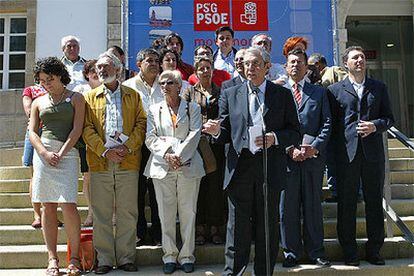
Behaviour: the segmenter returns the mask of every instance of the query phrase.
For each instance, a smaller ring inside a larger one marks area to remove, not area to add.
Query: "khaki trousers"
[[[93,211],[94,230],[93,241],[97,254],[98,262],[99,266],[105,265],[112,266],[115,264],[118,266],[128,263],[135,263],[136,257],[136,226],[138,213],[137,209],[138,179],[138,171],[134,171],[120,170],[118,164],[108,161],[108,170],[103,172],[91,172],[90,180],[91,188],[91,202]],[[112,220],[115,205],[116,227],[113,227]]]
[[[194,255],[195,243],[195,226],[197,203],[198,194],[200,183],[200,178],[186,178],[181,171],[169,172],[164,179],[153,179],[154,187],[158,206],[162,232],[162,245],[164,254],[163,259],[163,263],[176,262],[181,264],[188,263],[194,263],[195,259]],[[176,221],[177,209],[180,223],[180,232],[183,245],[180,252],[176,245]]]

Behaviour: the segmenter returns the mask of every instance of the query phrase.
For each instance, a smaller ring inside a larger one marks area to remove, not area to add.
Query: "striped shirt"
[[[104,94],[106,98],[105,127],[105,131],[107,135],[114,135],[116,131],[122,134],[123,130],[122,107],[122,99],[120,87],[120,83],[118,83],[117,89],[113,92],[108,89],[109,88],[104,87]]]

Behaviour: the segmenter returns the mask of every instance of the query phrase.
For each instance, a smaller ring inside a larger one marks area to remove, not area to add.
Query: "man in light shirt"
[[[147,113],[151,105],[158,103],[164,100],[164,97],[158,82],[158,77],[160,69],[160,61],[158,52],[148,48],[138,52],[136,59],[136,64],[140,71],[136,76],[125,81],[123,85],[132,88],[140,94],[143,103],[144,111]],[[148,190],[151,210],[151,222],[152,224],[150,234],[152,239],[151,243],[158,245],[161,243],[161,228],[154,188],[152,180],[143,175],[145,167],[150,155],[150,152],[144,143],[141,149],[142,157],[138,187],[138,211],[137,234],[137,245],[140,246],[145,244],[145,238],[147,230],[147,222],[145,216],[145,196]]]
[[[67,90],[73,90],[76,86],[80,85],[87,84],[87,82],[84,78],[82,73],[84,65],[86,60],[79,55],[80,51],[80,40],[76,36],[70,35],[62,38],[61,41],[61,46],[63,54],[61,60],[65,65],[70,75],[71,81],[67,86]]]
[[[234,44],[234,31],[228,26],[222,26],[215,31],[216,44],[218,48],[213,55],[214,64],[214,68],[227,71],[233,77],[234,71],[235,73],[234,57],[237,51],[233,46]]]

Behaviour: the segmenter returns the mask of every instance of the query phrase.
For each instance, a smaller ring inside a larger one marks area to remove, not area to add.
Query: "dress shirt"
[[[84,78],[83,73],[82,73],[84,65],[86,61],[83,58],[79,57],[79,59],[75,62],[70,61],[65,55],[61,59],[62,62],[66,67],[70,76],[71,80],[71,81],[66,87],[67,89],[72,91],[75,87],[81,84],[88,84],[88,83]]]
[[[224,56],[219,48],[214,63],[214,68],[217,69],[224,70],[226,71],[233,76],[235,71],[234,58],[234,54],[232,49],[227,56]]]
[[[107,88],[104,88],[104,94],[106,98],[105,125],[106,135],[113,135],[116,131],[122,134],[123,130],[122,105],[122,99],[120,87],[120,84],[118,83],[117,89],[113,92]]]
[[[364,86],[365,82],[365,78],[361,84],[360,84],[356,82],[350,78],[349,79],[350,81],[353,86],[354,89],[358,96],[360,102],[362,98],[365,85]]]
[[[164,100],[164,96],[161,90],[161,88],[158,82],[158,76],[151,87],[142,77],[142,72],[139,72],[138,75],[123,82],[123,85],[127,86],[132,88],[140,94],[142,100],[142,104],[145,112],[148,113],[149,107],[154,104],[158,103]]]
[[[264,124],[263,114],[265,98],[266,84],[266,80],[264,80],[262,84],[255,88],[258,90],[257,95],[253,92],[252,88],[252,84],[249,82],[247,86],[248,88],[248,98],[249,112],[251,117],[252,125],[248,128],[255,126],[263,126]],[[252,106],[254,106],[254,101],[258,101],[259,102],[260,110],[257,112],[256,110],[256,116],[254,116],[250,110],[251,110]],[[275,133],[271,132],[273,134],[274,138],[274,144],[277,145],[278,143],[277,137]],[[249,137],[249,142],[251,140],[250,139],[254,139],[257,137]],[[252,149],[248,149],[253,153]]]
[[[300,92],[302,100],[303,100],[303,88],[305,84],[305,79],[303,78],[302,80],[297,83],[299,92]],[[293,87],[295,83],[290,77],[288,81],[288,83],[284,86],[287,88],[291,90],[293,96],[294,98],[294,91]],[[295,99],[295,103],[297,106],[297,103]]]

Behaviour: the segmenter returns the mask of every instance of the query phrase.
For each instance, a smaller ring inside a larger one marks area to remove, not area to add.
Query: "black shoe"
[[[163,267],[163,270],[164,274],[171,274],[175,271],[177,266],[176,263],[171,262],[169,263],[165,263]]]
[[[181,265],[181,269],[186,273],[190,273],[194,271],[194,264],[192,263],[186,263]]]
[[[366,259],[370,264],[377,265],[385,265],[385,261],[384,260],[381,256],[380,254],[376,254],[376,255],[371,256]]]
[[[346,259],[344,263],[346,264],[344,265],[353,266],[359,266],[360,264],[360,263],[359,259],[355,257],[355,258]]]
[[[143,238],[137,237],[136,240],[136,246],[139,247],[145,245],[145,239]]]
[[[337,203],[338,201],[338,200],[337,196],[332,196],[330,197],[325,199],[325,202],[330,203]]]
[[[102,265],[104,266],[100,266],[96,267],[94,273],[97,274],[105,274],[109,273],[112,269],[112,267],[110,266]]]
[[[297,266],[297,262],[296,258],[292,257],[294,256],[288,255],[284,260],[282,266],[288,268]]]
[[[321,257],[319,258],[315,258],[317,259],[312,260],[312,263],[316,265],[327,267],[331,265],[330,261],[328,259]]]
[[[120,266],[118,266],[118,269],[128,272],[134,272],[138,271],[137,266],[135,264],[131,263],[127,263],[125,264],[124,264]]]

